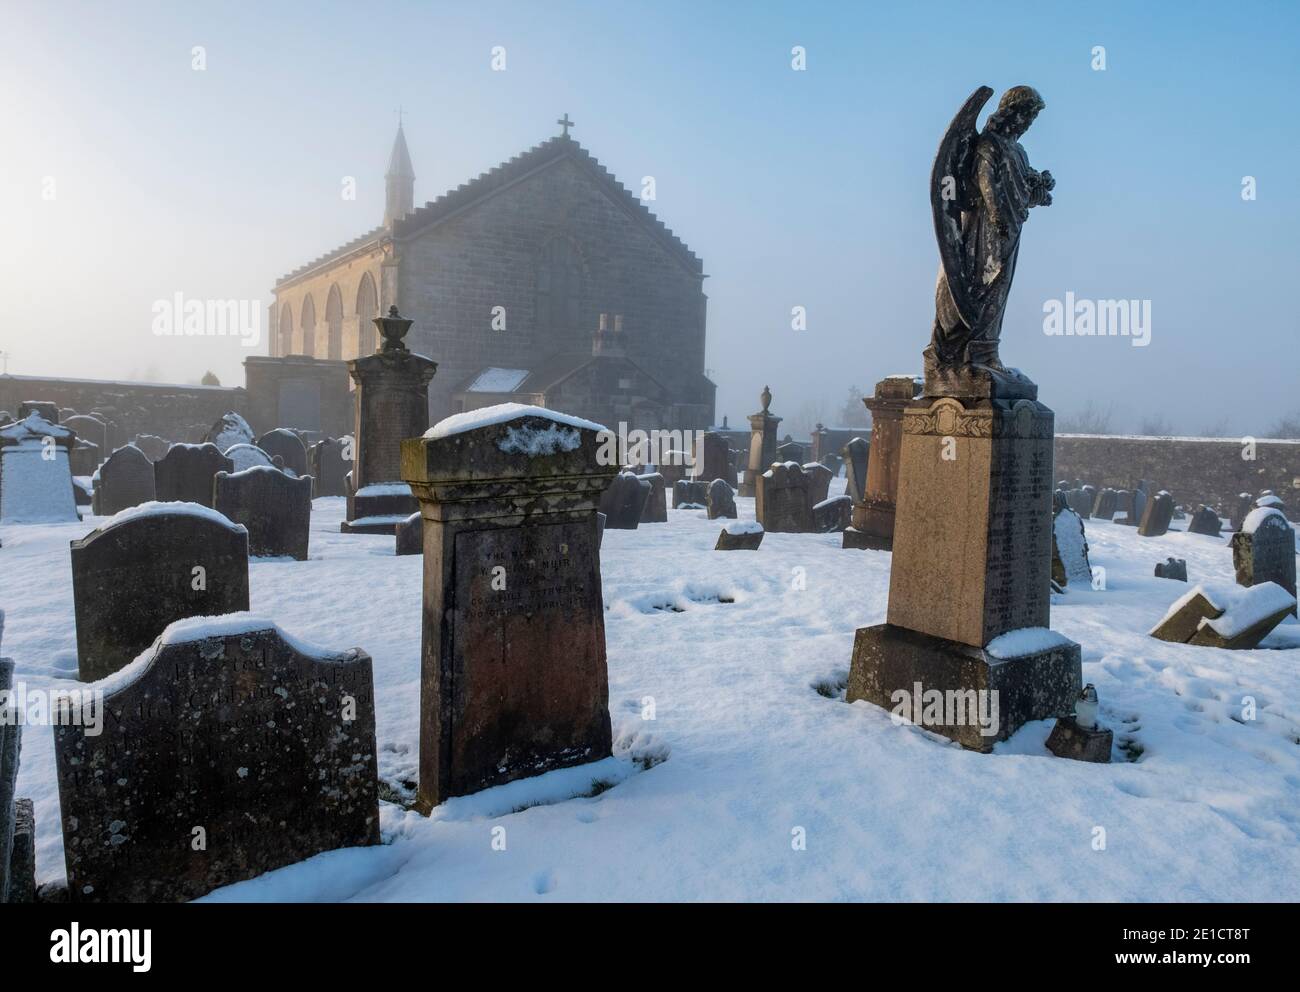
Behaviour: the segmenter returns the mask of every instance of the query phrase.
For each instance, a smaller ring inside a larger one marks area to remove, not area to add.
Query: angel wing
[[[934,225],[942,266],[952,299],[967,327],[976,327],[979,307],[969,297],[961,263],[961,213],[971,208],[976,198],[973,192],[973,151],[977,135],[976,124],[979,114],[994,92],[989,86],[980,86],[964,103],[949,125],[939,146],[932,170],[930,192]]]

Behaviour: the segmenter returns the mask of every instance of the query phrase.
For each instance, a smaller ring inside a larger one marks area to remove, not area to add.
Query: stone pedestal
[[[847,696],[893,708],[897,694],[997,692],[997,726],[991,729],[942,713],[912,720],[967,747],[985,751],[1029,721],[1071,713],[1081,689],[1080,646],[1048,630],[1052,544],[1053,412],[1033,399],[927,397],[910,402],[903,413],[897,508],[887,623],[857,632]]]
[[[908,375],[888,376],[876,384],[874,396],[862,400],[872,415],[871,441],[864,498],[854,506],[850,529],[845,532],[843,547],[890,550],[893,544],[902,434],[902,421],[904,408],[915,399],[919,391],[919,384],[915,377]]]
[[[1097,763],[1110,763],[1114,733],[1110,729],[1101,727],[1087,728],[1080,725],[1072,715],[1058,719],[1046,742],[1046,748],[1058,757]]]
[[[423,519],[424,586],[418,807],[425,812],[446,799],[561,767],[599,760],[612,752],[596,506],[619,468],[600,463],[600,432],[536,410],[503,422],[452,432],[452,417],[445,435],[402,442],[402,474],[418,498]]]
[[[339,527],[345,533],[395,534],[397,525],[418,509],[416,499],[401,482],[401,441],[421,437],[428,428],[428,388],[438,363],[409,351],[402,340],[413,321],[400,318],[395,305],[386,317],[374,318],[383,340],[376,354],[348,362],[349,373],[356,384],[356,415],[352,489],[347,498],[347,518]]]
[[[768,409],[771,399],[770,390],[766,385],[761,396],[763,407],[759,412],[748,417],[751,429],[751,438],[747,464],[738,494],[743,497],[755,497],[757,490],[757,480],[777,459],[777,425],[781,422],[781,418],[771,414]]]

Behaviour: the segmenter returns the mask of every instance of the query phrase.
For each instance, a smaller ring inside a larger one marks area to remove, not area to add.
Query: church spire
[[[397,133],[393,144],[386,176],[386,195],[384,221],[384,226],[391,226],[395,220],[399,219],[412,211],[414,204],[414,172],[400,120]]]

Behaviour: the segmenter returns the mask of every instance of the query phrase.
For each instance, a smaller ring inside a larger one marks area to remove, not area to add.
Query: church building
[[[560,122],[563,132],[418,208],[414,207],[414,170],[400,124],[388,163],[384,222],[354,240],[284,276],[276,283],[271,315],[271,356],[345,360],[374,352],[378,340],[372,319],[393,305],[414,322],[407,346],[439,362],[429,393],[431,420],[501,402],[527,402],[591,419],[615,429],[698,429],[712,425],[716,390],[704,371],[706,307],[702,261],[570,135],[567,114]]]

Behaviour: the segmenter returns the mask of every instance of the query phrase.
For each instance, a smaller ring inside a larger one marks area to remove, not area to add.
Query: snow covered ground
[[[1102,721],[1117,734],[1113,764],[1094,765],[1053,758],[1043,747],[1051,722],[1031,723],[989,756],[968,752],[915,728],[894,725],[883,709],[842,701],[854,630],[884,620],[890,555],[840,549],[840,535],[767,534],[759,552],[713,552],[720,526],[699,510],[670,510],[668,523],[605,533],[602,559],[615,757],[447,802],[428,818],[382,803],[383,846],[332,852],[211,894],[221,900],[1295,900],[1300,886],[1300,626],[1290,621],[1265,642],[1289,648],[1235,652],[1160,642],[1145,634],[1188,585],[1151,577],[1153,565],[1170,555],[1187,558],[1190,581],[1233,582],[1227,539],[1175,533],[1157,539],[1099,520],[1086,523],[1092,563],[1106,568],[1106,591],[1072,589],[1053,599],[1052,626],[1083,645],[1084,677],[1100,691]],[[310,561],[255,561],[251,567],[251,609],[308,641],[334,648],[361,646],[375,659],[380,775],[397,794],[409,794],[416,772],[422,559],[394,556],[392,537],[340,534],[341,498],[314,501]],[[49,687],[75,675],[75,639],[68,545],[96,524],[0,527],[0,605],[8,614],[2,649],[31,688]],[[59,879],[64,871],[50,728],[31,726],[25,733],[18,793],[36,799],[39,880]],[[1242,721],[1243,697],[1254,697],[1256,719]],[[741,519],[753,519],[753,500],[737,499]]]

